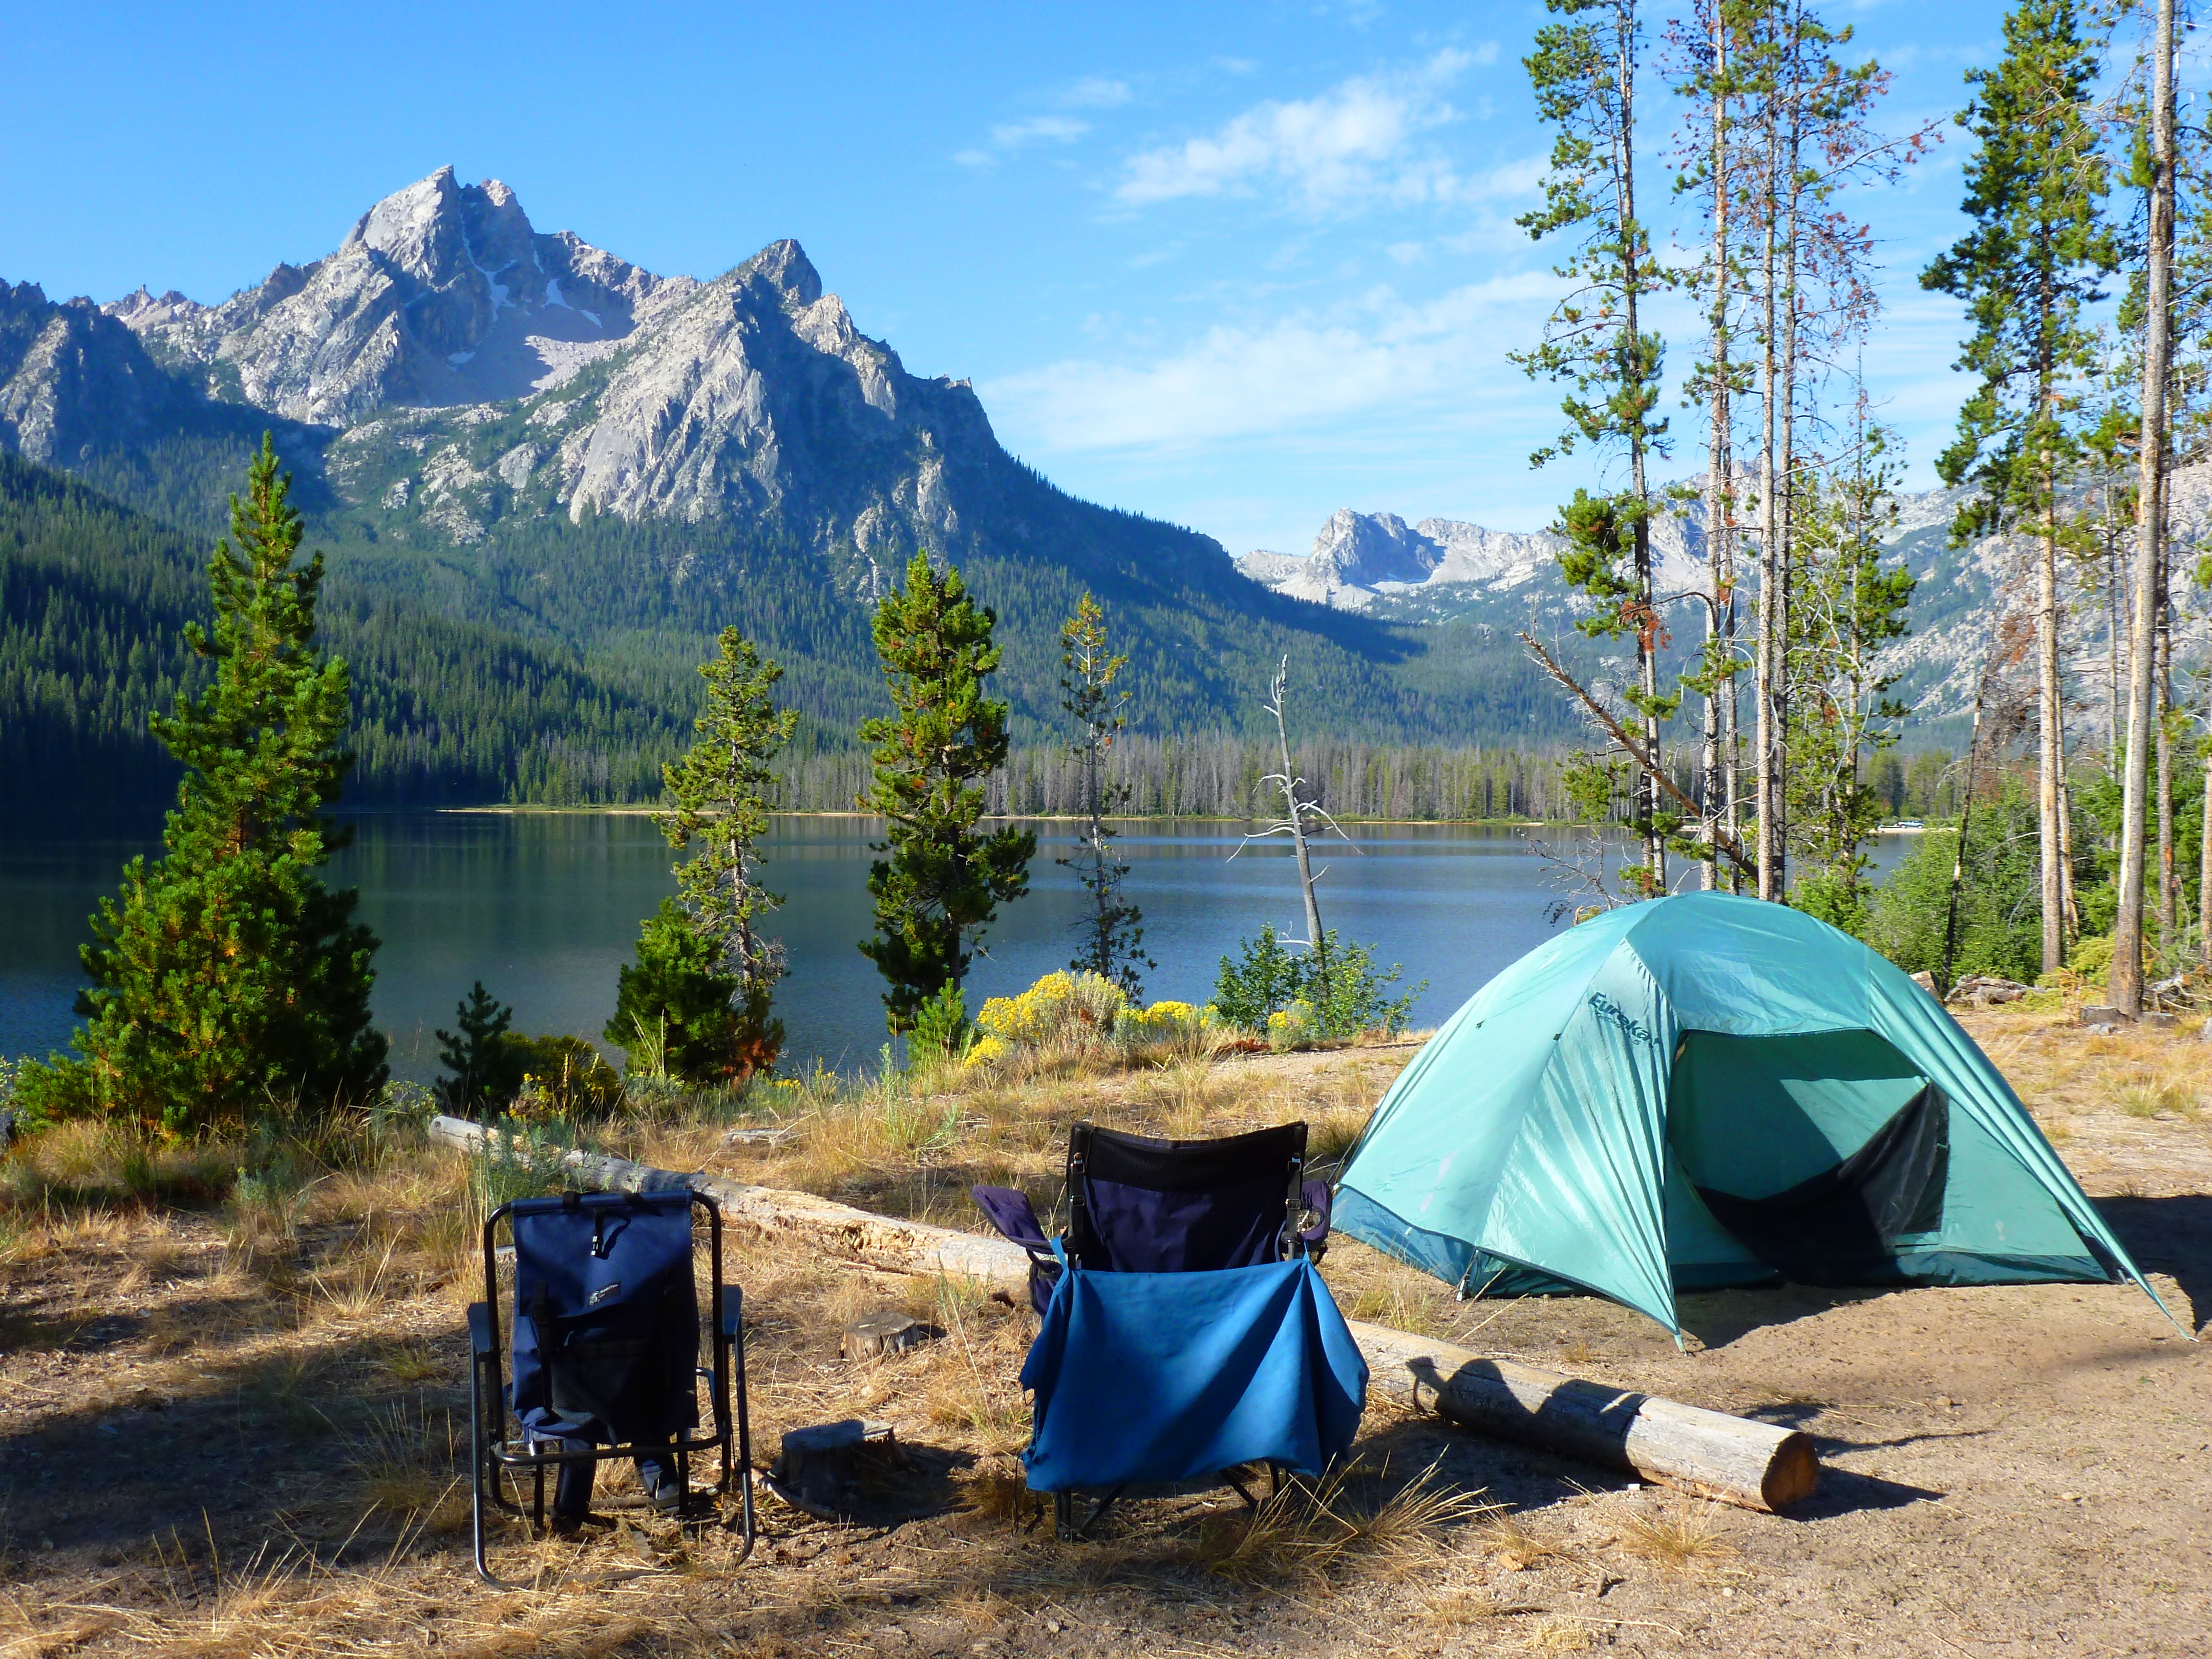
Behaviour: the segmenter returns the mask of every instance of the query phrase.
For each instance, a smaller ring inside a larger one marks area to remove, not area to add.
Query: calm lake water
[[[374,1007],[392,1041],[395,1074],[427,1079],[437,1073],[434,1032],[475,979],[515,1007],[518,1030],[574,1033],[599,1042],[641,921],[673,887],[668,848],[644,816],[443,813],[360,818],[356,842],[332,862],[331,879],[360,887],[362,915],[382,939]],[[1358,851],[1333,847],[1320,890],[1323,921],[1428,984],[1414,1006],[1416,1024],[1437,1024],[1494,973],[1549,935],[1546,872],[1522,833],[1507,829],[1413,824],[1351,827]],[[884,1037],[878,975],[854,946],[872,931],[865,879],[876,826],[860,818],[778,818],[764,848],[769,882],[787,901],[778,918],[792,967],[776,997],[788,1033],[787,1065],[802,1070],[815,1058],[843,1070],[872,1066]],[[1119,843],[1132,869],[1128,890],[1145,913],[1147,998],[1206,1000],[1222,955],[1264,923],[1304,931],[1289,848],[1273,842],[1239,848],[1237,828],[1211,822],[1152,821],[1128,825]],[[0,841],[0,1054],[43,1054],[68,1042],[87,917],[128,857],[154,843],[72,839]],[[1075,848],[1068,823],[1042,822],[1030,896],[1004,908],[970,978],[970,1008],[1066,965],[1083,895],[1072,873],[1051,862]],[[1902,851],[1902,839],[1887,836],[1871,850],[1885,867]]]

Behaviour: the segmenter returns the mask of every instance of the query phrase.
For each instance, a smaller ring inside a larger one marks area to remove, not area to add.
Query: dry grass
[[[1480,1546],[1510,1571],[1527,1571],[1551,1561],[1571,1559],[1576,1552],[1564,1538],[1543,1528],[1518,1514],[1508,1512],[1492,1516],[1480,1530]]]
[[[1717,1504],[1710,1503],[1632,1512],[1622,1520],[1620,1542],[1623,1549],[1672,1571],[1709,1569],[1737,1554],[1734,1546],[1726,1540]]]
[[[397,1403],[374,1414],[362,1428],[338,1437],[339,1457],[356,1475],[371,1507],[436,1534],[458,1533],[470,1525],[465,1421],[419,1402],[412,1407]]]
[[[1495,1510],[1479,1493],[1460,1491],[1437,1478],[1433,1468],[1408,1483],[1392,1484],[1386,1470],[1371,1471],[1355,1465],[1313,1483],[1292,1480],[1262,1500],[1255,1510],[1216,1524],[1197,1553],[1211,1571],[1236,1582],[1259,1584],[1298,1583],[1337,1588],[1354,1580],[1401,1581],[1434,1573],[1449,1556],[1451,1533]]]

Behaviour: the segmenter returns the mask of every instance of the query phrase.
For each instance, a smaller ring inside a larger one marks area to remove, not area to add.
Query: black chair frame
[[[470,1439],[473,1542],[476,1568],[486,1583],[509,1589],[489,1570],[486,1531],[489,1507],[529,1519],[533,1530],[543,1532],[545,1521],[545,1472],[550,1468],[672,1453],[683,1495],[678,1514],[683,1519],[701,1519],[689,1481],[691,1453],[720,1450],[720,1474],[713,1491],[716,1497],[728,1492],[734,1476],[740,1491],[743,1547],[733,1566],[748,1559],[757,1539],[740,1286],[723,1282],[722,1221],[717,1204],[695,1190],[689,1195],[696,1214],[702,1209],[708,1217],[712,1267],[710,1304],[713,1364],[696,1370],[696,1380],[707,1382],[712,1410],[711,1430],[695,1430],[657,1446],[620,1443],[580,1450],[550,1450],[517,1432],[505,1398],[498,1306],[497,1229],[508,1218],[514,1201],[500,1205],[485,1220],[482,1238],[487,1295],[467,1310],[471,1342]],[[533,1495],[528,1506],[507,1496],[502,1476],[529,1471]]]

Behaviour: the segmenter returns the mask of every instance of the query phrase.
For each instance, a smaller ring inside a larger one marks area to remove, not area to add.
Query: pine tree
[[[1981,379],[1960,413],[1957,440],[1936,463],[1947,484],[1972,480],[1978,492],[1959,510],[1954,543],[2025,525],[2037,540],[2039,744],[2039,788],[2044,972],[2057,970],[2065,957],[2061,801],[2064,762],[2057,575],[2061,486],[2081,453],[2078,398],[2068,385],[2095,367],[2095,335],[2082,321],[2082,307],[2101,298],[2098,282],[2118,265],[2118,248],[2099,207],[2109,182],[2090,106],[2100,66],[2070,0],[2025,0],[2004,19],[2004,54],[1996,70],[1968,71],[1974,99],[1957,118],[1978,141],[1964,175],[1972,230],[1925,270],[1923,286],[1966,300],[1975,330],[1956,365]]]
[[[1862,401],[1850,472],[1824,491],[1816,478],[1804,485],[1800,509],[1798,590],[1791,606],[1787,666],[1794,690],[1789,706],[1789,820],[1797,848],[1816,869],[1801,877],[1791,902],[1855,933],[1864,912],[1860,884],[1871,862],[1859,851],[1882,817],[1883,803],[1861,775],[1863,758],[1894,745],[1908,708],[1887,695],[1898,675],[1875,665],[1880,649],[1909,633],[1906,614],[1916,581],[1900,563],[1885,563],[1882,535],[1895,524],[1895,473],[1884,459],[1887,435],[1868,422]]]
[[[27,1091],[46,1111],[106,1114],[184,1133],[286,1104],[316,1109],[367,1096],[385,1082],[386,1041],[369,1023],[374,934],[354,918],[356,893],[327,889],[315,872],[351,837],[326,817],[353,758],[343,746],[350,704],[347,667],[314,645],[322,556],[295,567],[303,527],[266,436],[243,498],[231,497],[231,541],[219,544],[210,564],[215,631],[186,624],[187,643],[213,664],[212,684],[151,723],[155,734],[186,769],[157,864],[137,858],[125,868],[121,897],[103,901],[81,957],[91,982],[76,1004],[87,1024],[72,1040],[77,1053],[31,1071]]]
[[[771,1014],[769,985],[757,979],[749,982],[726,970],[717,948],[700,933],[688,911],[671,897],[642,923],[635,960],[619,969],[616,1012],[602,1031],[606,1041],[626,1050],[631,1072],[694,1083],[739,1083],[771,1066],[783,1043],[784,1028]]]
[[[658,819],[672,848],[696,848],[675,868],[681,902],[676,909],[698,948],[678,950],[666,936],[667,902],[641,932],[636,966],[622,971],[617,1011],[604,1035],[630,1054],[633,1068],[649,1054],[662,1070],[687,1081],[738,1080],[771,1067],[781,1045],[782,1026],[768,1017],[773,989],[787,962],[781,942],[760,936],[757,919],[782,902],[757,879],[756,848],[765,829],[775,761],[791,737],[798,715],[776,707],[772,693],[783,673],[732,626],[720,635],[717,656],[699,668],[708,687],[705,709],[694,723],[698,739],[682,759],[664,768],[664,787],[674,807]],[[708,1005],[719,994],[731,1018],[720,1021]]]
[[[1068,748],[1082,769],[1082,799],[1085,826],[1083,854],[1054,860],[1076,871],[1090,900],[1089,910],[1074,925],[1080,941],[1070,970],[1093,973],[1120,985],[1133,1003],[1142,1000],[1139,969],[1158,966],[1142,950],[1141,910],[1123,896],[1129,866],[1116,856],[1110,844],[1117,833],[1106,817],[1126,805],[1130,788],[1103,775],[1106,757],[1126,725],[1126,707],[1132,695],[1116,685],[1127,658],[1110,652],[1102,608],[1087,590],[1062,625],[1062,707],[1075,720],[1079,734]]]
[[[503,1105],[512,1101],[521,1087],[525,1069],[524,1054],[514,1043],[503,1041],[511,1026],[514,1009],[491,996],[479,980],[456,1006],[457,1032],[436,1030],[441,1062],[451,1075],[440,1082],[438,1093],[451,1109],[465,1112]]]
[[[1667,890],[1666,842],[1679,821],[1659,809],[1660,726],[1678,709],[1681,694],[1657,690],[1656,653],[1662,626],[1652,585],[1650,460],[1665,453],[1667,420],[1654,416],[1660,395],[1664,342],[1644,329],[1644,307],[1674,282],[1655,256],[1636,204],[1636,104],[1642,38],[1636,0],[1546,0],[1547,12],[1570,21],[1541,25],[1525,64],[1542,119],[1555,131],[1540,207],[1516,221],[1535,239],[1565,233],[1573,240],[1558,273],[1574,285],[1553,313],[1538,348],[1512,356],[1530,375],[1565,382],[1572,388],[1561,406],[1570,422],[1559,441],[1530,457],[1538,466],[1583,443],[1617,453],[1628,463],[1626,488],[1601,496],[1578,489],[1560,515],[1568,546],[1559,561],[1568,583],[1599,603],[1600,613],[1578,625],[1596,637],[1633,636],[1638,681],[1622,694],[1636,716],[1637,766],[1631,819],[1644,850],[1636,886],[1648,895]]]
[[[872,864],[868,884],[878,931],[860,946],[886,979],[887,1022],[895,1035],[908,1030],[922,1001],[965,980],[975,945],[1002,903],[1025,894],[1036,836],[1009,827],[978,833],[986,799],[981,782],[1004,764],[1008,752],[1007,703],[984,696],[984,681],[999,665],[1002,649],[993,642],[995,613],[974,604],[957,568],[937,573],[919,552],[909,563],[905,586],[883,597],[873,617],[872,635],[895,713],[864,721],[858,735],[872,747],[872,783],[860,805],[887,820],[886,840],[872,849],[891,854]]]

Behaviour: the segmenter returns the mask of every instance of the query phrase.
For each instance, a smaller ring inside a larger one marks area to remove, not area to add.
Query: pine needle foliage
[[[635,964],[622,969],[617,1012],[604,1036],[629,1053],[633,1071],[647,1048],[654,1066],[684,1082],[738,1082],[771,1067],[782,1043],[783,1027],[769,1015],[773,988],[787,966],[782,943],[760,933],[760,919],[782,903],[758,878],[757,848],[768,826],[768,796],[775,781],[775,761],[793,736],[797,714],[777,707],[773,693],[784,671],[732,626],[719,635],[717,654],[699,668],[708,690],[691,750],[664,770],[665,789],[673,806],[657,819],[672,848],[691,854],[675,867],[679,895],[643,926]]]
[[[982,833],[986,779],[1005,763],[1009,749],[1007,703],[985,696],[985,682],[1000,664],[994,611],[975,605],[957,568],[934,569],[923,552],[909,562],[905,586],[883,597],[873,617],[872,634],[894,713],[864,721],[858,735],[871,746],[872,783],[860,804],[887,821],[886,839],[872,849],[890,854],[872,863],[869,883],[878,933],[860,947],[884,975],[888,1026],[896,1036],[909,1030],[923,1001],[965,979],[976,945],[1001,903],[1026,894],[1036,836],[1009,826]]]
[[[1141,910],[1127,897],[1124,884],[1130,867],[1113,849],[1116,832],[1108,816],[1127,808],[1132,786],[1105,771],[1109,753],[1126,726],[1131,693],[1118,684],[1129,659],[1111,650],[1102,606],[1087,590],[1060,628],[1062,708],[1073,720],[1078,732],[1068,750],[1081,769],[1085,831],[1081,853],[1054,861],[1074,871],[1089,899],[1086,909],[1074,925],[1079,946],[1068,965],[1072,973],[1092,973],[1119,986],[1133,1003],[1143,1000],[1139,969],[1158,966],[1142,950]]]
[[[440,1081],[437,1092],[452,1110],[468,1112],[505,1106],[521,1089],[526,1067],[522,1055],[512,1042],[503,1041],[512,1024],[514,1007],[500,1003],[478,980],[456,1006],[456,1030],[436,1030],[441,1061],[449,1075]]]
[[[32,1070],[26,1091],[52,1114],[113,1115],[179,1134],[231,1123],[274,1106],[320,1109],[366,1097],[386,1081],[386,1040],[369,1023],[374,934],[355,919],[356,892],[327,889],[316,872],[351,836],[327,817],[353,759],[344,745],[351,702],[347,666],[314,643],[322,556],[295,564],[303,530],[270,441],[264,437],[244,498],[231,496],[231,540],[219,544],[209,565],[215,628],[185,624],[186,643],[214,666],[211,684],[150,722],[155,736],[186,770],[164,830],[162,858],[130,862],[119,897],[103,900],[81,955],[91,986],[79,996],[76,1053]]]

